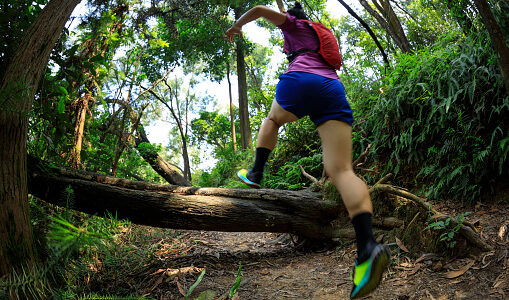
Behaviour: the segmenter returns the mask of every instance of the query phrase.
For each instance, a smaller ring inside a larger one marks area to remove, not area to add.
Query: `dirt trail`
[[[242,264],[242,282],[238,292],[238,299],[347,299],[351,288],[350,271],[355,255],[351,241],[324,252],[301,252],[295,249],[286,235],[266,233],[233,233],[186,231],[179,237],[183,247],[188,247],[187,255],[174,258],[165,258],[164,252],[145,275],[144,294],[159,299],[183,299],[182,295],[194,282],[204,267],[207,273],[190,298],[195,299],[201,291],[212,290],[223,296],[233,286],[239,265]],[[509,224],[509,205],[497,205],[489,207],[481,206],[470,209],[474,212],[468,216],[468,220],[476,223],[483,237],[496,247],[495,251],[446,260],[431,254],[425,254],[418,258],[409,258],[398,248],[393,248],[393,258],[391,266],[379,288],[368,299],[509,299],[509,241],[506,233],[500,238],[504,224]],[[467,211],[463,208],[442,206],[442,210],[452,213],[456,211]],[[181,269],[184,273],[172,275],[174,269]]]

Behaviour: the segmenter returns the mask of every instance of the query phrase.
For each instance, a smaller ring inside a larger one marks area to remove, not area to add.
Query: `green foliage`
[[[191,130],[192,128],[191,142],[197,146],[201,145],[205,142],[214,147],[213,155],[217,158],[227,156],[232,147],[232,142],[231,123],[229,114],[223,114],[217,111],[214,112],[204,111],[199,112],[199,117],[191,121]],[[238,133],[240,128],[237,121],[235,121],[236,131]],[[238,115],[238,109],[235,110],[235,115]],[[236,141],[240,141],[240,136],[238,136]]]
[[[297,190],[309,185],[310,181],[303,176],[300,166],[302,166],[307,173],[319,179],[321,177],[323,168],[322,164],[321,145],[320,139],[314,124],[308,118],[304,118],[296,122],[285,124],[282,132],[280,132],[277,146],[272,153],[269,160],[268,173],[265,174],[265,180],[261,183],[268,188]]]
[[[246,186],[241,183],[237,178],[236,174],[239,169],[248,167],[252,161],[253,155],[253,151],[249,150],[235,152],[230,148],[229,150],[222,152],[222,155],[218,157],[216,164],[210,171],[203,171],[197,179],[196,185],[203,187],[216,187],[239,188],[245,188]]]
[[[452,225],[450,216],[444,221],[441,220],[430,223],[427,227],[422,230],[432,229],[440,232],[439,241],[445,243],[446,247],[452,249],[456,245],[456,241],[454,239],[455,235],[460,229],[464,221],[465,216],[469,215],[472,212],[466,212],[455,216],[457,223],[454,227]]]
[[[264,186],[274,189],[295,190],[301,189],[309,185],[310,181],[303,176],[302,173],[301,166],[308,174],[319,174],[315,176],[320,178],[323,167],[322,162],[322,156],[320,151],[315,151],[313,155],[300,158],[297,162],[287,162],[275,171],[271,172],[265,176]]]
[[[3,78],[7,65],[12,58],[22,38],[26,33],[29,27],[37,17],[48,0],[27,1],[21,0],[14,0],[10,1],[4,1],[0,6],[0,78]]]
[[[472,34],[465,38],[445,35],[434,47],[420,50],[414,55],[402,55],[398,57],[399,62],[384,80],[385,86],[373,105],[371,99],[366,105],[371,105],[372,117],[367,120],[366,126],[371,132],[373,144],[379,161],[387,161],[387,170],[414,178],[428,185],[428,197],[450,197],[472,201],[483,195],[493,193],[499,179],[507,177],[508,129],[507,124],[500,122],[509,116],[509,97],[504,92],[502,78],[496,57],[485,34]]]
[[[278,141],[278,144],[272,154],[270,162],[271,167],[270,172],[277,172],[285,162],[297,162],[300,158],[309,157],[315,154],[314,152],[321,148],[321,141],[315,126],[310,119],[306,117],[296,122],[289,123],[284,125],[283,130],[280,130]],[[313,173],[310,175],[321,175],[319,174]]]
[[[242,266],[240,263],[239,266],[236,278],[235,277],[235,282],[231,289],[230,290],[228,296],[229,299],[232,299],[240,286],[242,279],[241,272]]]
[[[203,270],[195,282],[191,286],[187,292],[185,296],[185,299],[187,300],[190,295],[191,295],[194,290],[199,284],[202,280],[206,272],[206,270]]]
[[[100,249],[104,251],[107,244],[111,240],[121,224],[126,224],[109,215],[105,218],[91,218],[79,225],[75,224],[74,217],[65,209],[63,215],[57,214],[48,217],[49,225],[47,236],[47,257],[45,261],[37,263],[36,265],[15,270],[0,280],[0,296],[12,293],[19,297],[28,297],[32,299],[45,299],[51,296],[62,299],[61,293],[62,282],[68,283],[67,289],[71,287],[69,280],[74,278],[66,275],[68,271],[67,266],[74,265],[76,269],[81,266],[75,263],[90,255],[92,249]],[[37,225],[37,219],[33,219],[32,224]],[[70,189],[68,194],[72,193]]]

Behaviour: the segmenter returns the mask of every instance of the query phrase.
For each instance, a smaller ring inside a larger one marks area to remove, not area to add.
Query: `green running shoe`
[[[253,174],[250,170],[244,169],[240,169],[242,170],[238,171],[237,175],[241,181],[245,183],[247,185],[254,188],[261,188],[260,184],[261,180],[262,173],[260,174]]]
[[[382,275],[389,263],[390,259],[390,253],[388,248],[381,244],[378,244],[372,251],[369,259],[359,265],[356,259],[353,274],[353,286],[350,297],[352,299],[356,299],[367,295],[376,289],[382,279]]]

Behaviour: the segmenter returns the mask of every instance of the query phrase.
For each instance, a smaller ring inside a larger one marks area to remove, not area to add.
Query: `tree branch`
[[[380,51],[384,61],[385,65],[386,68],[390,68],[390,64],[387,56],[382,46],[378,40],[378,39],[368,24],[353,11],[353,9],[342,0],[338,0],[347,11],[352,16],[363,26],[374,41],[376,45]]]

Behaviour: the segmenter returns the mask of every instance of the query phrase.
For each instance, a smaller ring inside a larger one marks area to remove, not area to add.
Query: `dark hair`
[[[294,7],[289,9],[287,12],[298,19],[303,19],[308,20],[308,19],[304,11],[300,2],[296,1]]]

